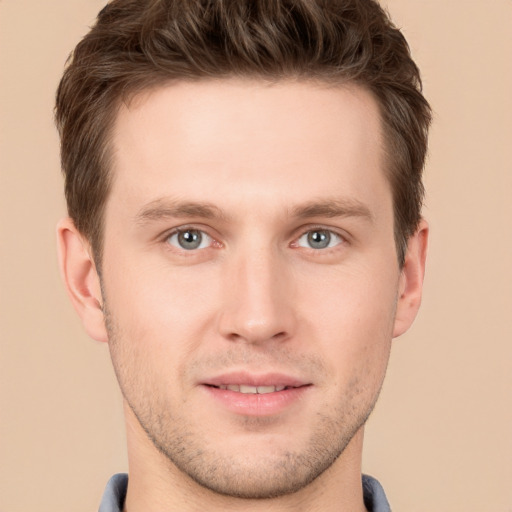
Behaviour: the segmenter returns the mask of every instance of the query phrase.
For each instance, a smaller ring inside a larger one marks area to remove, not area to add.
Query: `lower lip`
[[[269,416],[279,414],[298,402],[310,388],[310,386],[303,386],[270,393],[258,394],[247,394],[229,390],[204,385],[202,386],[208,394],[223,405],[226,409],[237,414],[249,416]]]

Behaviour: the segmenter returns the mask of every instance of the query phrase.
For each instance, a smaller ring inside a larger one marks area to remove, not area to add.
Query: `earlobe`
[[[428,241],[429,228],[427,223],[423,218],[420,222],[416,231],[409,239],[405,260],[400,276],[399,293],[395,318],[393,337],[397,337],[407,331],[412,324],[420,307],[422,292]]]
[[[95,340],[104,342],[108,341],[102,306],[102,299],[100,281],[88,243],[78,231],[71,218],[64,218],[57,224],[57,236],[59,263],[60,271],[72,304],[80,317],[87,333]]]

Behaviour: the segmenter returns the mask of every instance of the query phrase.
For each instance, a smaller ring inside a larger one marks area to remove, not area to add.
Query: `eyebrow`
[[[216,205],[206,202],[195,202],[175,200],[165,198],[161,198],[153,201],[144,206],[135,216],[136,223],[143,224],[152,221],[164,220],[168,218],[190,218],[194,217],[208,219],[215,219],[228,220],[228,215]],[[352,199],[337,199],[332,199],[313,201],[300,205],[295,206],[291,211],[291,216],[300,219],[304,219],[316,217],[334,218],[339,217],[360,217],[369,221],[374,222],[374,216],[369,208],[362,202]]]
[[[215,218],[225,219],[226,215],[217,206],[210,203],[202,202],[193,202],[165,199],[155,199],[146,205],[136,214],[135,219],[138,224],[143,224],[149,221],[154,221],[163,220],[167,218],[187,218],[196,217],[208,219],[217,219]]]
[[[374,216],[368,206],[358,200],[350,199],[341,199],[333,198],[333,199],[314,201],[295,207],[292,211],[292,216],[302,219],[314,217],[324,217],[328,218],[345,217],[360,217],[371,222],[374,222]]]

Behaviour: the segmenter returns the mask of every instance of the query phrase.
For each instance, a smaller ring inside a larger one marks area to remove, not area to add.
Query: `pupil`
[[[179,243],[184,249],[195,249],[199,247],[202,240],[202,236],[200,232],[196,230],[187,230],[179,233],[178,237]]]
[[[308,234],[308,240],[309,243],[312,248],[320,249],[328,247],[330,242],[330,233],[326,231],[314,231]]]

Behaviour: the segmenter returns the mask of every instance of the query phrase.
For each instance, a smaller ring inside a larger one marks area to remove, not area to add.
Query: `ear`
[[[412,324],[420,307],[422,292],[428,241],[429,226],[423,218],[420,222],[416,231],[409,239],[403,267],[401,272],[399,284],[399,293],[395,318],[393,337],[397,337],[407,331]]]
[[[104,342],[108,341],[107,333],[105,327],[104,316],[102,308],[103,303],[100,282],[89,244],[78,231],[71,218],[64,218],[57,224],[57,236],[59,263],[61,275],[65,283],[68,294],[75,309],[80,317],[88,335],[98,341]]]

